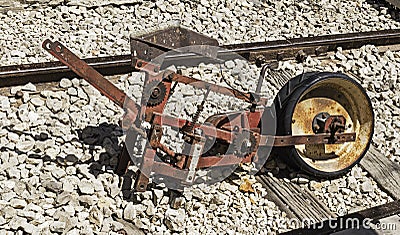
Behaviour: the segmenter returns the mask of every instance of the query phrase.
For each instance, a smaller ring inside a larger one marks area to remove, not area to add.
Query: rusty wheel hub
[[[307,89],[302,95],[296,105],[292,117],[292,123],[291,127],[293,135],[298,135],[319,133],[356,132],[356,141],[342,144],[312,144],[296,145],[295,148],[302,161],[314,169],[324,172],[336,172],[347,168],[362,157],[368,146],[373,130],[373,113],[368,98],[359,86],[349,80],[333,77],[316,83]]]

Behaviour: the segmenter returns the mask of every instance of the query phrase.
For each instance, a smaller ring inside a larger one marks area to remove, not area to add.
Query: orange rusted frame
[[[186,179],[188,172],[187,170],[183,170],[175,168],[169,164],[161,162],[154,162],[153,165],[153,171],[156,173],[167,176],[180,179],[182,180]]]
[[[218,166],[225,166],[238,164],[243,163],[248,163],[252,161],[252,155],[250,155],[245,158],[241,158],[237,156],[233,155],[223,155],[219,157],[215,156],[200,157],[197,167],[197,169]]]
[[[230,88],[225,87],[215,84],[210,83],[197,79],[179,74],[169,70],[164,70],[164,77],[172,81],[180,82],[181,83],[190,85],[197,88],[204,89],[209,89],[214,92],[230,96],[232,96],[250,103],[252,102],[251,93],[242,93]],[[136,69],[147,72],[152,75],[156,75],[159,71],[159,66],[149,62],[143,61],[145,60],[136,59],[134,65]],[[262,101],[265,102],[265,100]]]
[[[217,138],[225,140],[229,143],[232,142],[233,136],[232,132],[216,128],[214,126],[208,125],[204,125],[196,123],[193,128],[198,128],[202,130],[204,135],[209,136],[214,136]],[[188,124],[188,121],[184,119],[176,118],[170,116],[157,113],[154,113],[153,120],[153,124],[161,125],[165,125],[178,128],[181,128]]]
[[[329,133],[316,134],[308,135],[280,136],[276,136],[260,135],[260,142],[259,146],[271,146],[271,142],[276,147],[280,147],[296,145],[307,144],[339,144],[347,142],[354,142],[356,139],[356,133],[352,132],[353,133],[336,133],[334,136]],[[273,139],[275,140],[272,142],[267,140]]]

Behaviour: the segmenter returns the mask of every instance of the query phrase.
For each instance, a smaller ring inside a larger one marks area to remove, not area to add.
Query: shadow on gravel
[[[102,123],[98,126],[88,126],[83,129],[77,130],[78,135],[80,142],[89,146],[91,157],[83,162],[90,165],[90,173],[97,177],[98,175],[111,170],[115,173],[115,168],[118,162],[119,156],[122,150],[122,144],[118,141],[119,137],[123,136],[124,134],[120,126],[115,124]],[[132,202],[136,204],[141,202],[135,194],[133,188],[134,180],[136,177],[136,172],[129,169],[122,177],[120,184],[121,189],[124,199]],[[94,158],[94,151],[98,146],[102,147],[106,152],[101,153],[98,159]],[[149,183],[148,189],[157,188],[153,183]],[[170,196],[175,193],[172,189],[167,192]]]
[[[273,150],[270,157],[269,157],[262,170],[261,170],[255,175],[267,175],[270,171],[276,179],[287,179],[291,180],[297,178],[304,178],[308,180],[313,180],[319,182],[323,181],[325,179],[318,178],[306,173],[297,167],[292,164],[287,162],[287,161],[284,157],[279,151],[279,149],[273,149]]]
[[[90,165],[89,172],[96,177],[100,174],[106,172],[114,171],[118,161],[118,157],[122,148],[119,144],[119,137],[123,136],[123,132],[119,126],[114,124],[103,123],[98,126],[88,126],[83,129],[75,130],[79,138],[71,141],[81,143],[83,148],[89,149],[90,158],[86,158],[80,159],[73,154],[68,154],[64,157],[57,156],[55,160],[50,157],[51,156],[36,154],[31,154],[27,157],[32,158],[41,159],[46,162],[53,162],[57,164],[65,166],[79,164],[86,164]],[[98,151],[100,146],[104,151],[98,155],[96,154],[96,150]],[[18,150],[15,150],[18,154]]]
[[[400,9],[397,9],[386,1],[384,0],[366,0],[366,2],[379,12],[380,12],[384,9],[382,8],[387,8],[387,15],[388,13],[391,17],[391,19],[396,20],[394,21],[400,22]]]
[[[76,130],[80,142],[84,144],[89,146],[89,152],[92,157],[83,161],[87,164],[90,164],[90,171],[93,175],[97,177],[101,173],[105,171],[114,170],[117,163],[119,154],[122,148],[119,144],[118,138],[123,136],[123,132],[119,126],[115,124],[102,123],[98,126],[88,126],[83,129]],[[95,157],[95,150],[98,146],[102,147],[106,152],[101,153],[97,160]]]
[[[97,177],[98,175],[111,170],[115,173],[115,168],[118,162],[118,158],[122,149],[122,145],[120,145],[118,138],[124,135],[122,130],[119,125],[106,123],[102,123],[98,126],[88,126],[83,129],[77,130],[78,136],[80,141],[84,144],[89,146],[90,154],[93,156],[89,159],[84,161],[85,163],[90,165],[90,173]],[[121,189],[123,193],[123,197],[126,199],[129,199],[132,192],[133,179],[135,178],[136,173],[129,169],[122,177],[124,178],[120,183]],[[98,159],[95,159],[94,155],[94,151],[97,146],[102,147],[106,152],[101,153]]]

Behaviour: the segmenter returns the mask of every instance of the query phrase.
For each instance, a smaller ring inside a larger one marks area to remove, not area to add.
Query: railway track
[[[221,57],[228,56],[230,52],[237,53],[255,63],[264,63],[269,61],[291,59],[303,60],[307,55],[324,57],[327,53],[335,51],[339,46],[345,50],[358,48],[366,44],[372,44],[383,47],[392,46],[396,47],[400,42],[400,30],[388,30],[365,33],[356,33],[279,41],[221,46],[224,50],[219,53]],[[341,229],[331,228],[327,221],[335,216],[310,190],[300,187],[297,183],[285,181],[281,178],[271,175],[257,175],[257,180],[267,189],[269,199],[273,201],[291,218],[299,220],[310,219],[318,224],[309,228],[302,228],[288,232],[288,234],[328,234],[349,228],[345,226]],[[361,167],[377,182],[381,189],[388,193],[395,201],[384,205],[350,214],[339,218],[368,218],[375,221],[395,215],[400,213],[400,166],[385,157],[375,148],[371,147],[365,158],[361,161]],[[71,78],[77,76],[67,68],[58,62],[0,67],[0,87],[7,88],[13,86],[22,85],[28,82],[37,83],[44,83],[58,81],[62,78]],[[104,75],[115,75],[128,73],[134,71],[131,65],[130,55],[87,59],[86,61]],[[188,57],[195,56],[189,54]]]
[[[364,45],[369,44],[385,47],[396,46],[400,44],[400,29],[389,30],[322,36],[262,42],[227,45],[221,45],[220,56],[228,55],[231,53],[237,53],[251,62],[264,63],[268,61],[292,59],[304,60],[308,55],[313,56],[324,56],[326,53],[335,51],[339,46],[344,50],[359,48]],[[40,63],[0,67],[0,87],[14,86],[25,84],[28,82],[37,83],[59,81],[63,78],[73,78],[77,75],[60,62],[48,62],[46,63]],[[108,76],[128,73],[135,71],[131,64],[131,54],[125,55],[84,59],[88,64],[92,66],[102,74]]]

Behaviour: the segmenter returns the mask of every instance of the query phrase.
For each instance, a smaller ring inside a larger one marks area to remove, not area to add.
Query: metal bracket
[[[260,135],[260,142],[259,146],[270,146],[281,147],[306,144],[308,145],[311,144],[340,144],[348,142],[352,142],[356,141],[356,133],[352,132],[353,133],[337,133],[333,135],[330,133],[313,134],[307,135],[294,135],[282,136]]]
[[[303,144],[338,144],[348,142],[354,142],[356,139],[356,133],[338,133],[332,136],[330,133],[325,133],[323,134],[308,135],[288,136],[278,136],[272,137],[276,139],[275,140],[273,145],[277,147],[289,146]]]
[[[183,47],[194,45],[202,45],[217,46],[219,45],[217,40],[188,29],[178,26],[172,26],[164,29],[145,34],[139,36],[135,35],[132,35],[130,40],[131,48],[131,52],[132,58],[139,58],[147,61],[151,61],[153,59],[170,50]]]
[[[186,182],[190,183],[194,181],[196,170],[196,168],[204,146],[203,142],[199,142],[201,143],[197,143],[193,144],[192,149],[192,156],[191,161],[189,167],[189,171],[186,180]]]

